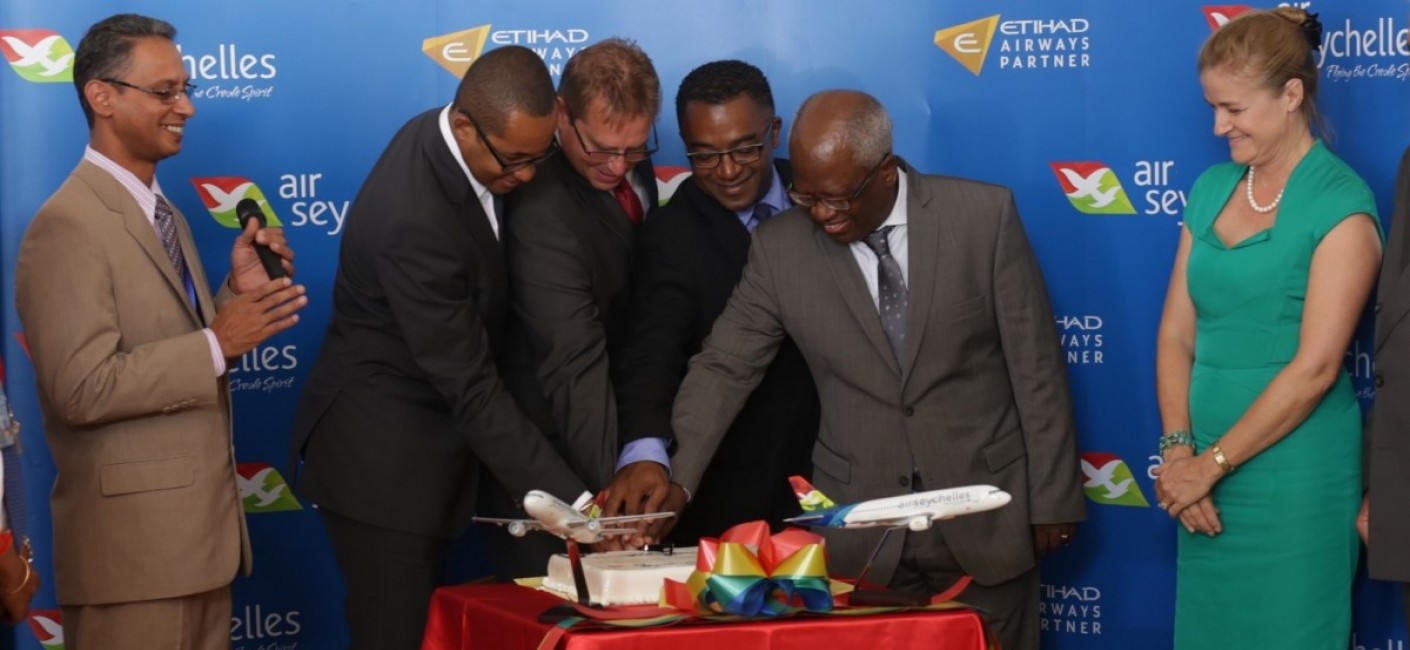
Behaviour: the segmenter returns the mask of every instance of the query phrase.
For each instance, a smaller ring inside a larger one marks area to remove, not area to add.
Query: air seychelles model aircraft
[[[674,512],[668,512],[612,517],[596,517],[597,506],[593,505],[589,514],[579,512],[566,503],[546,492],[531,490],[523,498],[523,507],[532,519],[514,519],[474,517],[473,521],[506,526],[509,533],[516,537],[521,537],[531,530],[542,530],[564,539],[589,544],[601,541],[608,536],[629,535],[638,532],[635,528],[613,526],[675,516]]]
[[[1011,495],[1001,489],[987,485],[976,485],[923,492],[872,500],[841,506],[837,506],[801,476],[791,476],[790,481],[805,514],[784,520],[796,524],[843,528],[906,527],[913,531],[928,530],[935,520],[997,509],[1011,502]]]

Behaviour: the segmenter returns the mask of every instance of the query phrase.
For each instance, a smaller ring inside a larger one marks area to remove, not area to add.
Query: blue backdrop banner
[[[1173,622],[1175,527],[1154,505],[1152,476],[1160,427],[1154,388],[1154,339],[1189,187],[1201,170],[1228,157],[1198,83],[1195,54],[1212,29],[1247,7],[1180,0],[1007,0],[858,2],[846,0],[718,0],[711,3],[635,0],[593,4],[566,0],[348,0],[197,3],[167,0],[5,0],[0,5],[0,48],[10,68],[0,71],[0,313],[9,392],[23,429],[23,461],[38,568],[52,577],[47,497],[55,472],[43,439],[33,375],[12,296],[16,251],[30,218],[78,162],[88,136],[71,81],[74,50],[88,25],[112,13],[139,12],[175,23],[183,59],[198,90],[182,153],[159,166],[161,186],[186,215],[215,278],[226,269],[237,201],[264,199],[298,253],[299,278],[312,298],[300,324],[239,359],[231,368],[240,485],[255,551],[255,575],[236,581],[231,637],[235,650],[312,650],[343,647],[342,586],[317,514],[288,488],[286,458],[291,415],[328,320],[340,237],[351,200],[390,136],[409,116],[449,101],[462,71],[481,52],[512,43],[533,48],[557,77],[575,51],[611,35],[635,39],[655,59],[668,107],[680,78],[705,61],[734,57],[755,63],[770,77],[785,128],[804,97],[824,88],[855,87],[879,97],[895,119],[896,151],[921,170],[977,178],[1011,187],[1049,283],[1074,392],[1090,516],[1074,545],[1045,561],[1041,601],[1045,648],[1169,648]],[[1335,131],[1332,148],[1368,181],[1387,216],[1396,162],[1410,139],[1409,3],[1405,0],[1295,3],[1322,14],[1321,105]],[[1355,649],[1405,650],[1406,636],[1398,588],[1364,579],[1357,586]],[[43,586],[28,625],[13,633],[18,649],[62,648],[62,623],[50,584]],[[672,110],[662,115],[658,177],[665,198],[688,173]],[[1374,396],[1368,327],[1363,327],[1345,361],[1366,404]],[[459,574],[486,572],[472,538]]]

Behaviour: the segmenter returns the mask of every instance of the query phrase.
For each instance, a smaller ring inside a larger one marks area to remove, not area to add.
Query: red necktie
[[[625,177],[612,191],[613,196],[624,210],[633,226],[639,226],[643,220],[644,216],[643,208],[639,198]]]

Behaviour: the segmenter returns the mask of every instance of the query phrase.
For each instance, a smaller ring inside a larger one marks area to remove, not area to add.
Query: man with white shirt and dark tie
[[[364,183],[348,215],[333,294],[333,313],[319,358],[312,369],[294,422],[291,452],[304,458],[295,490],[317,504],[347,586],[346,611],[353,650],[419,647],[432,591],[442,582],[447,541],[464,532],[475,514],[480,482],[486,473],[520,496],[538,488],[579,507],[592,500],[580,479],[518,407],[502,383],[499,366],[509,295],[496,198],[535,177],[537,166],[555,155],[553,133],[557,118],[552,83],[543,61],[529,49],[507,45],[479,56],[465,74],[452,102],[413,117],[393,138]]]

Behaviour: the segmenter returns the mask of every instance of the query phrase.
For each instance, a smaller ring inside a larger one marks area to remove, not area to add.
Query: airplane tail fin
[[[804,512],[810,512],[835,507],[835,503],[811,485],[803,476],[790,476],[789,480],[801,507]]]

